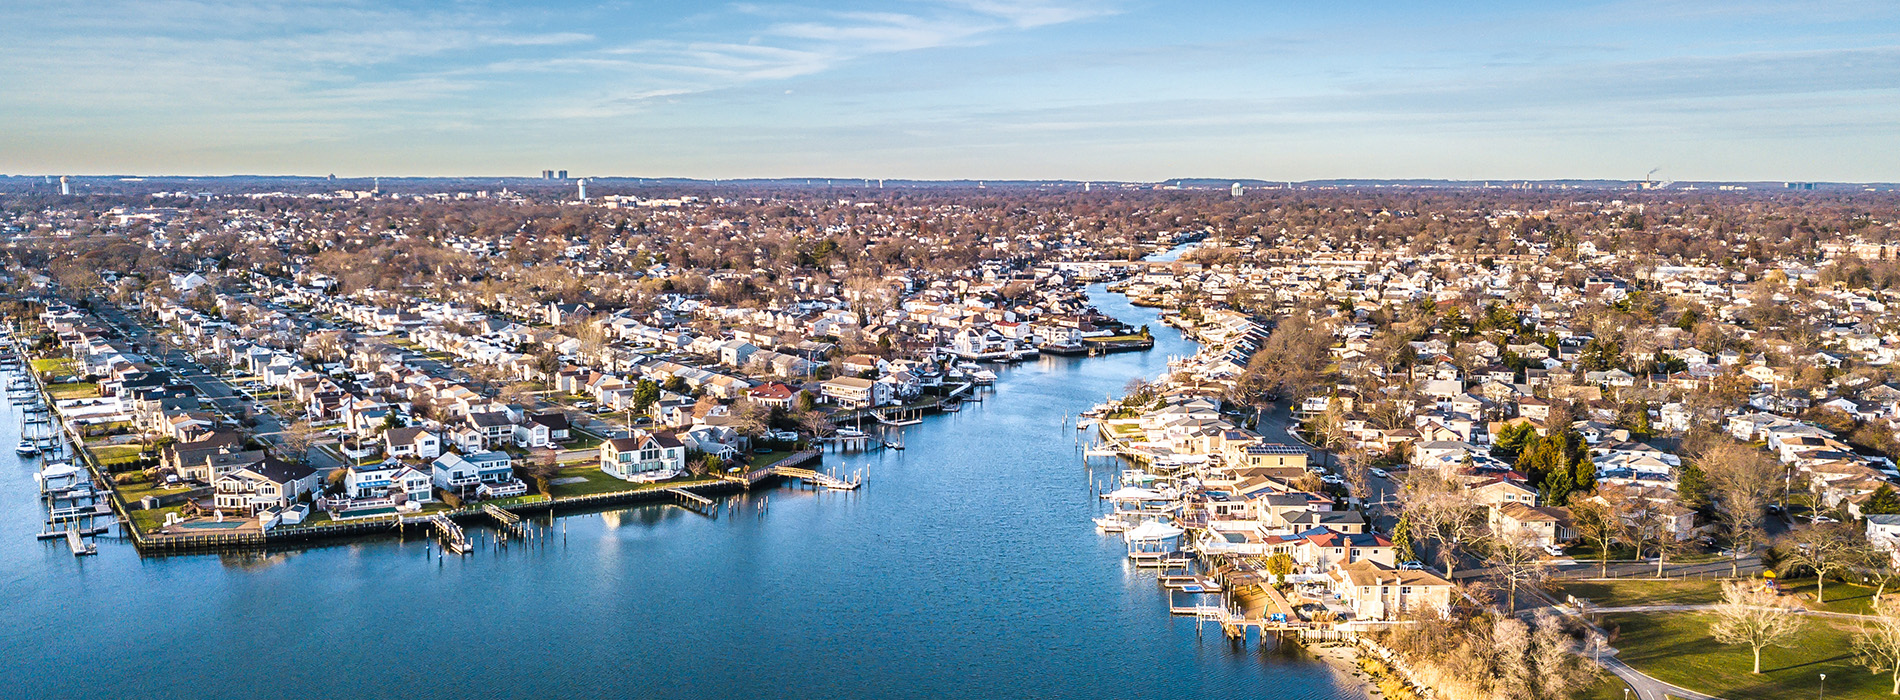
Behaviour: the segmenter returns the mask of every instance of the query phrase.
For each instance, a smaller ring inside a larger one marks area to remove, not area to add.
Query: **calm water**
[[[1214,633],[1198,641],[1192,623],[1167,615],[1167,596],[1148,575],[1125,565],[1119,540],[1095,533],[1089,519],[1097,510],[1067,416],[1119,391],[1129,377],[1159,374],[1168,356],[1194,349],[1149,312],[1097,291],[1104,311],[1157,332],[1154,351],[1101,358],[1048,358],[1006,370],[987,401],[907,429],[907,451],[826,458],[829,467],[869,472],[867,487],[851,494],[772,490],[762,518],[750,503],[715,521],[666,505],[556,518],[547,544],[437,560],[419,539],[367,541],[255,556],[139,558],[129,544],[102,542],[100,555],[79,561],[59,543],[33,540],[40,523],[29,470],[8,451],[0,459],[0,668],[11,681],[6,697],[369,697],[946,698],[1272,697],[1292,700],[1365,697],[1324,665],[1289,650],[1233,650]],[[0,446],[17,441],[17,411],[10,410],[0,426]]]

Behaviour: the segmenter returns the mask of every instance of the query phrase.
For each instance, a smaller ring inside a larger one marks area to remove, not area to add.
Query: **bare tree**
[[[1489,538],[1487,542],[1489,551],[1484,563],[1491,568],[1491,578],[1507,589],[1507,611],[1514,613],[1516,609],[1515,599],[1519,588],[1537,590],[1548,577],[1542,548],[1531,533],[1519,531]]]
[[[1853,638],[1854,652],[1858,663],[1875,673],[1890,671],[1892,683],[1890,694],[1900,695],[1900,600],[1877,600],[1874,605],[1874,613]]]
[[[1762,516],[1769,499],[1782,482],[1781,466],[1753,446],[1728,443],[1709,448],[1695,459],[1704,474],[1714,498],[1718,518],[1729,533],[1733,551],[1731,558],[1731,575],[1736,574],[1739,558],[1752,551],[1763,534]]]
[[[1816,603],[1824,602],[1825,581],[1828,577],[1847,570],[1857,562],[1865,560],[1864,551],[1852,530],[1838,523],[1817,523],[1794,529],[1784,537],[1782,544],[1782,569],[1784,574],[1803,568],[1812,570],[1817,578]]]
[[[308,420],[294,422],[285,428],[280,435],[280,440],[286,459],[301,463],[308,461],[307,453],[317,444],[322,434],[312,426]]]
[[[1401,513],[1416,529],[1416,535],[1421,539],[1429,539],[1438,543],[1438,553],[1445,568],[1445,577],[1450,578],[1455,570],[1458,549],[1477,532],[1478,524],[1476,515],[1478,508],[1469,490],[1441,476],[1434,470],[1419,469],[1408,472],[1401,486]]]
[[[1615,503],[1601,498],[1591,497],[1575,499],[1570,507],[1574,523],[1581,537],[1597,546],[1599,551],[1600,575],[1607,577],[1607,561],[1611,547],[1619,538],[1625,530],[1620,510]]]
[[[1761,650],[1770,646],[1784,646],[1801,627],[1803,622],[1795,606],[1760,583],[1752,581],[1727,581],[1722,584],[1724,600],[1715,606],[1716,621],[1710,628],[1711,635],[1718,641],[1725,644],[1745,644],[1751,647],[1753,655],[1753,673],[1761,674]]]

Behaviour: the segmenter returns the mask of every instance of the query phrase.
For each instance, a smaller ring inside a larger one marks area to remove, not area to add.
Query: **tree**
[[[1599,551],[1600,576],[1607,577],[1607,560],[1611,546],[1625,530],[1619,510],[1614,503],[1601,498],[1594,497],[1575,501],[1571,506],[1571,512],[1575,526],[1581,537],[1597,546]]]
[[[1539,438],[1534,427],[1528,422],[1507,423],[1502,427],[1491,449],[1492,454],[1505,463],[1515,463],[1526,448],[1530,446]]]
[[[321,438],[321,433],[307,420],[296,422],[286,427],[280,435],[281,444],[287,460],[304,464],[308,459],[307,454]]]
[[[1714,610],[1717,620],[1710,628],[1711,636],[1723,644],[1744,644],[1750,646],[1753,654],[1753,673],[1761,674],[1761,650],[1771,646],[1786,646],[1803,623],[1795,606],[1759,582],[1737,580],[1723,582],[1723,602],[1716,605]]]
[[[1876,673],[1890,670],[1892,682],[1890,694],[1900,695],[1900,599],[1875,599],[1874,614],[1853,637],[1853,646],[1857,663]]]
[[[1411,528],[1409,520],[1404,517],[1400,517],[1393,528],[1390,538],[1393,544],[1395,556],[1399,562],[1413,561],[1417,559],[1410,532]]]
[[[1716,446],[1704,451],[1693,462],[1705,481],[1719,520],[1729,533],[1734,552],[1732,559],[1732,575],[1736,570],[1736,560],[1747,551],[1752,551],[1762,532],[1762,517],[1770,495],[1780,485],[1781,467],[1764,453],[1750,446],[1730,443]]]
[[[1270,556],[1264,561],[1268,573],[1274,576],[1275,583],[1284,582],[1285,577],[1293,573],[1296,563],[1292,556],[1281,551]]]
[[[1827,578],[1846,570],[1858,561],[1864,561],[1864,551],[1852,530],[1839,523],[1816,523],[1797,528],[1785,535],[1781,549],[1781,568],[1784,575],[1802,569],[1811,570],[1817,578],[1816,603],[1825,602],[1825,582]]]
[[[836,431],[836,427],[828,415],[815,411],[807,411],[799,415],[798,420],[800,427],[815,437],[820,438],[828,437]]]
[[[1523,530],[1502,536],[1494,536],[1488,540],[1489,552],[1484,563],[1491,568],[1493,579],[1507,588],[1507,612],[1512,613],[1516,611],[1515,598],[1520,587],[1535,590],[1541,586],[1547,576],[1541,544],[1531,535]]]
[[[1478,531],[1478,507],[1471,493],[1461,485],[1446,479],[1433,470],[1410,470],[1400,484],[1400,515],[1412,523],[1415,538],[1426,539],[1436,542],[1438,555],[1449,580],[1455,570],[1458,549]]]
[[[1897,494],[1891,486],[1883,485],[1876,488],[1861,509],[1864,515],[1895,514],[1900,514],[1900,494]]]

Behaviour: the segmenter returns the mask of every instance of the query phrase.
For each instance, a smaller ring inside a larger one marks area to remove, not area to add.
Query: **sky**
[[[1146,180],[1194,177],[1299,180],[1332,178],[1629,179],[1710,180],[1900,181],[1900,4],[1889,0],[1770,1],[1366,2],[1075,0],[885,0],[878,2],[441,1],[100,0],[82,3],[7,1],[0,29],[0,174],[531,176],[552,168],[579,176]]]

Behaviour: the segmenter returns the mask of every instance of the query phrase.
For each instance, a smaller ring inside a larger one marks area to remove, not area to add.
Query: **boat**
[[[973,381],[978,385],[989,385],[994,383],[998,377],[995,373],[988,370],[978,370],[972,374]]]
[[[1128,524],[1120,518],[1111,515],[1094,518],[1093,521],[1099,531],[1106,532],[1123,532],[1128,528]]]
[[[956,412],[961,410],[961,401],[953,401],[940,404],[939,409],[942,412]]]
[[[40,450],[37,444],[30,438],[22,438],[16,448],[16,453],[21,456],[26,457],[34,456],[39,454]]]

